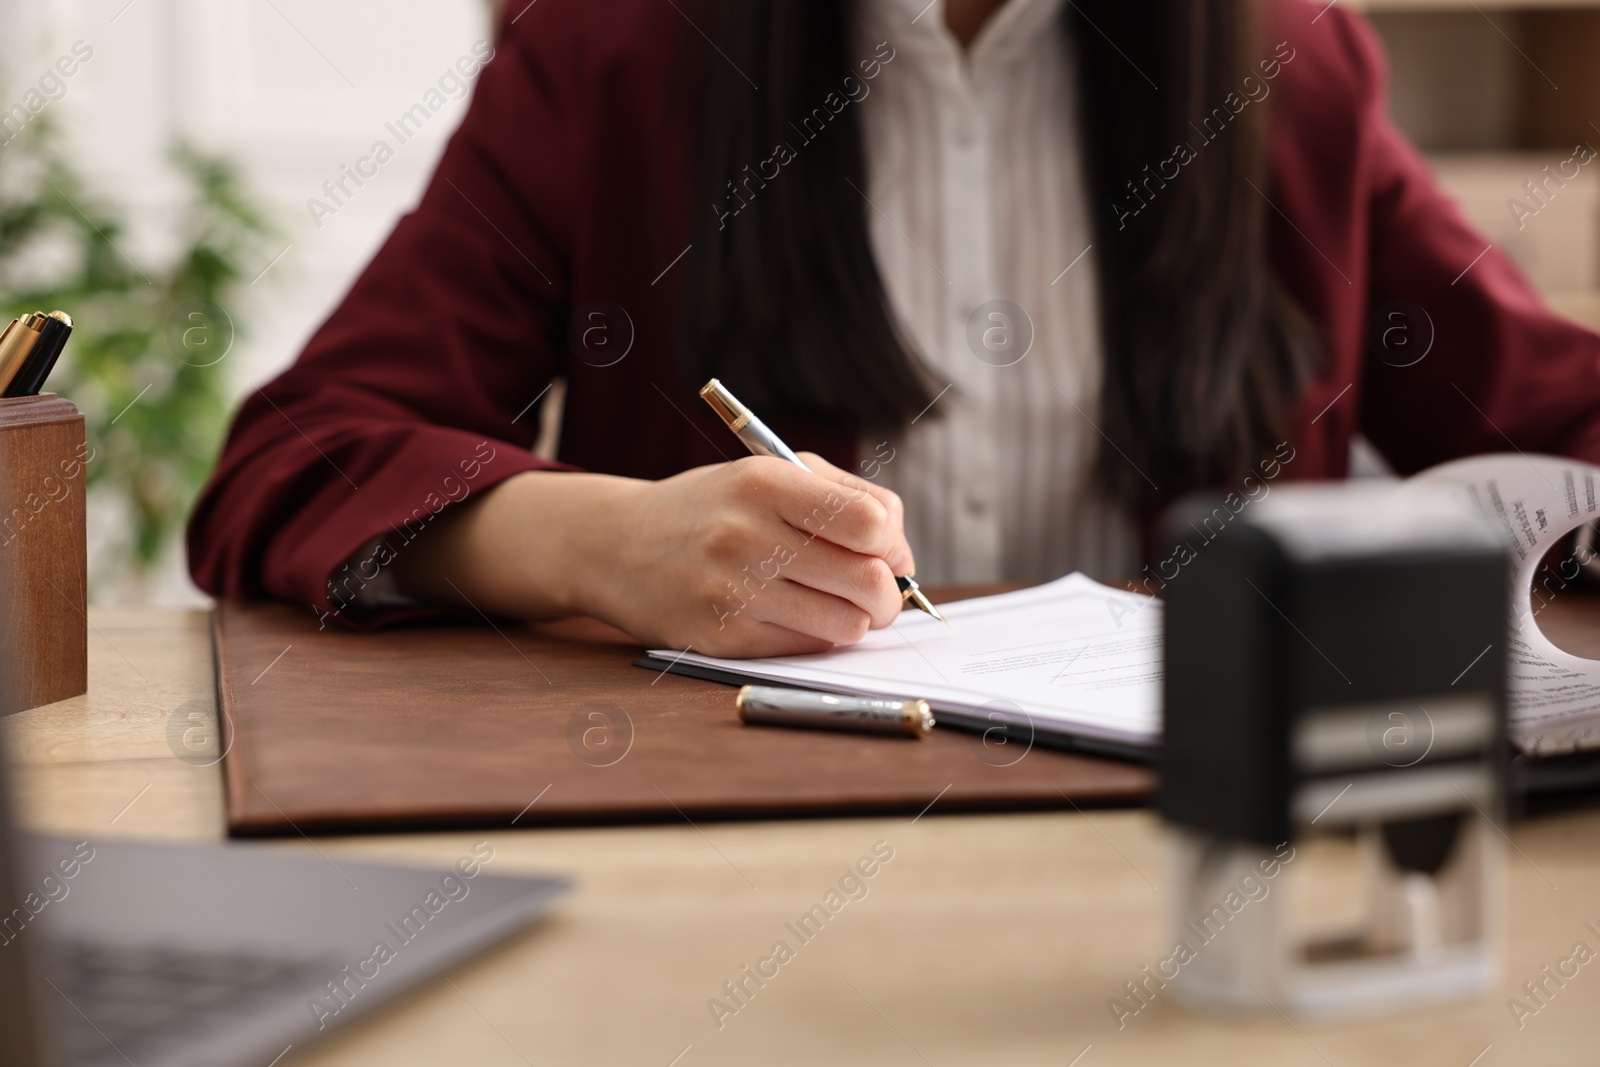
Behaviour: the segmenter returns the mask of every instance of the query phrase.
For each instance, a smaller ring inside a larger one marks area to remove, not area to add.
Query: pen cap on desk
[[[1505,677],[1510,570],[1505,544],[1467,500],[1445,489],[1383,484],[1281,486],[1253,502],[1236,495],[1187,501],[1165,525],[1156,571],[1165,584],[1166,630],[1159,806],[1175,841],[1175,915],[1192,924],[1233,878],[1275,867],[1318,835],[1364,850],[1370,872],[1358,928],[1331,939],[1304,939],[1282,913],[1283,894],[1253,912],[1254,934],[1200,959],[1186,988],[1194,1000],[1236,1007],[1261,1004],[1250,983],[1305,1012],[1401,1006],[1410,999],[1473,993],[1491,977],[1496,842],[1486,820],[1501,817],[1505,762]]]

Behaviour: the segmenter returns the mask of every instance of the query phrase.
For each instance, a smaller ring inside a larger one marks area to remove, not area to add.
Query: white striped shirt
[[[1049,579],[1076,569],[1104,579],[1132,577],[1138,569],[1137,531],[1129,516],[1095,491],[1091,469],[1101,438],[1095,424],[1101,369],[1095,262],[1076,124],[1073,60],[1061,25],[1062,0],[1006,0],[965,54],[944,23],[943,0],[859,0],[856,48],[866,57],[884,40],[896,50],[861,101],[870,238],[894,315],[907,339],[948,392],[888,445],[865,442],[866,474],[903,496],[909,537],[922,583]]]

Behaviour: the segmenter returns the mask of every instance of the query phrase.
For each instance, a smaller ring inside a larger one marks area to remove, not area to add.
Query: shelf
[[[1580,141],[1594,142],[1600,107],[1600,0],[1353,0],[1367,14],[1383,42],[1389,61],[1391,114],[1402,129],[1426,152],[1569,148]]]

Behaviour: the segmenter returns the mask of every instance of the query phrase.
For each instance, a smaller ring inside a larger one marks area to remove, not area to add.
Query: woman
[[[431,615],[600,616],[647,644],[747,656],[820,650],[890,623],[900,607],[893,574],[929,581],[1039,580],[1078,568],[1107,579],[1137,574],[1140,526],[1180,492],[1233,485],[1267,461],[1289,478],[1342,477],[1357,429],[1405,473],[1460,455],[1513,447],[1600,460],[1600,339],[1547,313],[1507,258],[1468,228],[1384,114],[1382,61],[1368,29],[1338,7],[1287,0],[1129,5],[1107,0],[610,0],[517,0],[502,24],[498,51],[427,192],[292,368],[246,401],[189,532],[194,579],[215,595],[272,595],[309,604],[321,619],[363,628]],[[814,474],[742,452],[692,390],[715,373],[806,456]],[[558,464],[529,453],[554,378],[567,381]]]

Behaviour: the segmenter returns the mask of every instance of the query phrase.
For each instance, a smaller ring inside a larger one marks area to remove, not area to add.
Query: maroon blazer
[[[272,595],[328,612],[330,577],[348,591],[376,573],[383,559],[341,569],[364,546],[384,536],[396,552],[439,511],[522,471],[560,466],[653,479],[741,453],[708,409],[680,385],[674,359],[677,309],[691,226],[691,159],[698,119],[667,87],[683,84],[684,12],[699,19],[703,2],[541,0],[510,23],[427,190],[291,368],[245,400],[187,533],[191,575],[212,595]],[[1363,432],[1402,473],[1456,457],[1514,448],[1600,460],[1600,337],[1549,313],[1509,258],[1472,230],[1386,116],[1384,59],[1368,27],[1338,6],[1277,0],[1271,42],[1287,40],[1296,53],[1272,85],[1269,246],[1276,272],[1326,333],[1330,360],[1293,413],[1293,479],[1344,477],[1352,433]],[[543,393],[556,375],[569,381],[557,465],[532,457]],[[792,443],[851,467],[855,443],[802,424],[775,427]],[[1413,347],[1432,346],[1418,363],[1380,356],[1388,327],[1409,328]],[[367,626],[431,613],[403,608],[340,621]],[[698,62],[721,62],[702,42]]]

